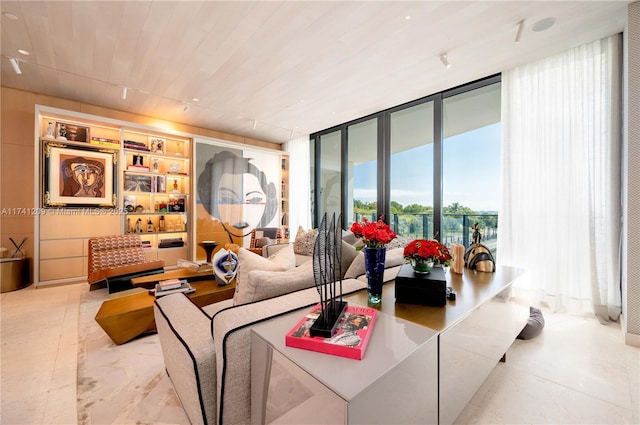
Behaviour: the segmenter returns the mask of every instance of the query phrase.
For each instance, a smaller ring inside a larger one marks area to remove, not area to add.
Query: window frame
[[[390,210],[391,125],[391,114],[408,108],[429,102],[433,102],[434,115],[433,120],[433,174],[433,191],[434,195],[433,204],[434,217],[433,215],[434,236],[442,234],[443,201],[443,101],[448,98],[494,84],[501,82],[501,74],[497,74],[452,88],[411,101],[344,123],[311,134],[310,139],[313,144],[314,150],[313,160],[315,173],[313,186],[315,207],[312,216],[312,227],[317,227],[321,219],[319,207],[320,198],[318,188],[321,152],[321,136],[338,131],[341,132],[341,212],[346,211],[347,196],[348,150],[348,127],[360,123],[377,118],[378,129],[377,138],[377,198],[377,216],[384,216],[386,222],[391,217]],[[349,220],[343,219],[343,226]]]

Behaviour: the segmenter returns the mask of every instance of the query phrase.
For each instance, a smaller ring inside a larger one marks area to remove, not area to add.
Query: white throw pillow
[[[244,290],[242,298],[238,302],[234,302],[234,305],[243,304],[262,300],[278,296],[313,287],[315,284],[313,273],[313,263],[310,261],[298,267],[285,271],[275,271],[253,270],[248,273],[248,282],[243,283]]]
[[[238,253],[238,269],[236,277],[236,289],[234,295],[234,305],[245,304],[250,297],[247,294],[249,278],[248,279],[249,272],[255,270],[272,271],[285,271],[294,268],[296,260],[292,245],[278,251],[274,257],[270,260],[252,252],[244,248],[239,248]]]

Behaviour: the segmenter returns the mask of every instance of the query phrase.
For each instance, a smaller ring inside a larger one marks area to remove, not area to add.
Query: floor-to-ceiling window
[[[434,153],[434,132],[433,128],[434,118],[434,102],[430,101],[390,113],[390,222],[398,234],[415,238],[433,238],[434,175],[433,171]]]
[[[347,194],[346,213],[344,219],[347,228],[355,221],[360,221],[363,215],[375,220],[377,212],[378,180],[377,141],[377,119],[371,119],[363,122],[348,126],[347,131]]]
[[[321,147],[320,155],[319,176],[319,180],[315,186],[319,186],[319,213],[321,218],[326,213],[328,217],[334,213],[339,216],[341,209],[342,188],[341,177],[342,174],[341,169],[341,131],[336,131],[322,136],[318,142]]]
[[[323,212],[345,212],[344,227],[365,215],[373,219],[382,215],[399,235],[414,238],[435,238],[448,245],[452,242],[470,243],[470,227],[479,222],[483,236],[482,242],[494,249],[497,228],[500,152],[500,75],[488,78],[436,94],[313,134],[310,138],[315,142],[316,190],[320,192],[315,198],[319,207],[313,217],[314,227],[318,224]]]
[[[497,228],[499,202],[500,160],[500,141],[501,137],[500,112],[501,86],[499,82],[459,93],[454,93],[443,99],[442,188],[442,199],[443,211],[441,227],[442,235],[441,241],[448,245],[454,242],[468,246],[471,241],[470,229],[478,223],[483,242],[496,254]]]

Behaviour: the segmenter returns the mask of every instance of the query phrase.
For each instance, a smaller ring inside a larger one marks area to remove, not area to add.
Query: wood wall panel
[[[2,148],[1,169],[2,181],[5,186],[2,192],[2,198],[1,202],[2,208],[30,208],[34,207],[34,187],[38,185],[34,180],[34,147],[32,142],[31,146],[19,144],[3,144]],[[17,161],[16,158],[22,159]]]

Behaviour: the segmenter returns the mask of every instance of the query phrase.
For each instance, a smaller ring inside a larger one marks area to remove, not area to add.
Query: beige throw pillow
[[[278,251],[271,260],[256,254],[244,248],[238,249],[238,271],[236,275],[236,287],[234,295],[234,305],[244,304],[251,301],[252,295],[247,292],[250,291],[249,284],[249,273],[255,270],[259,270],[271,272],[280,271],[285,271],[295,267],[295,255],[293,251],[293,246],[288,246]]]
[[[345,279],[354,278],[358,278],[366,273],[365,267],[364,254],[363,252],[359,252],[356,258],[352,262],[344,276]],[[385,257],[385,269],[397,266],[403,264],[404,260],[404,248],[396,248],[387,250]]]
[[[255,270],[248,272],[248,281],[243,296],[242,303],[248,303],[262,300],[278,296],[313,287],[315,284],[313,273],[313,263],[310,261],[296,268],[285,271],[275,271]]]
[[[358,256],[359,252],[353,246],[346,242],[342,240],[341,253],[341,269],[342,277],[344,278],[347,271],[356,257]]]
[[[301,226],[299,226],[294,242],[293,246],[295,254],[312,256],[313,254],[314,244],[318,233],[316,229],[310,229],[309,231],[305,231]]]

